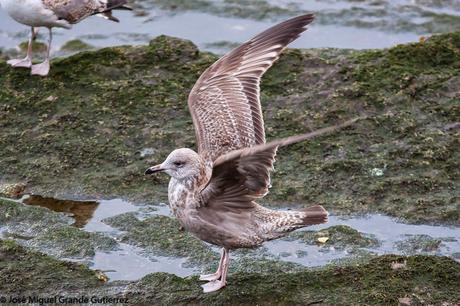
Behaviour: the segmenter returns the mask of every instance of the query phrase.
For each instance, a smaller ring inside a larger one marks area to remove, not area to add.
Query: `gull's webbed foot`
[[[17,67],[30,68],[32,65],[31,59],[27,57],[23,59],[12,59],[7,61],[7,65],[8,64],[13,67]]]
[[[48,75],[50,69],[50,65],[49,60],[45,60],[43,63],[35,65],[32,65],[31,75],[37,75],[44,76]]]
[[[225,281],[219,280],[214,280],[200,286],[203,288],[203,292],[206,293],[213,292],[217,291],[222,288],[226,285]]]
[[[200,275],[199,281],[214,281],[220,279],[221,275],[221,272],[217,272],[212,274]]]

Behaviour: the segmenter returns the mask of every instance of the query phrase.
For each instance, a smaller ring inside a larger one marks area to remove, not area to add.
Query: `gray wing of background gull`
[[[121,9],[130,10],[130,8],[124,5],[127,4],[127,0],[52,0],[42,0],[44,5],[49,9],[55,13],[58,18],[65,20],[71,24],[77,23],[83,19],[92,15],[100,15],[105,18],[117,22],[120,21],[112,15],[112,10],[117,9]]]

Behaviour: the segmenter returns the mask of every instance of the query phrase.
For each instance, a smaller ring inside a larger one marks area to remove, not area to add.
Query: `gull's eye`
[[[172,163],[174,164],[174,165],[179,168],[183,166],[185,164],[183,162],[177,161]]]

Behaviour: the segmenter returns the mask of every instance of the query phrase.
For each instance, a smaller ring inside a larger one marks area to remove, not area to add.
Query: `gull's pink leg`
[[[228,249],[224,249],[224,253],[225,257],[222,264],[222,274],[220,280],[214,280],[202,285],[203,291],[205,293],[213,292],[225,287],[226,283],[226,279],[228,270],[230,257],[229,255],[229,251]]]
[[[35,39],[38,32],[37,30],[36,32],[34,27],[31,27],[31,33],[28,44],[27,54],[25,58],[21,59],[12,59],[7,61],[7,64],[11,65],[13,67],[19,67],[30,68],[32,65],[32,48],[33,42]]]
[[[204,281],[210,281],[217,280],[221,277],[222,273],[222,267],[225,255],[225,250],[226,249],[222,248],[220,261],[219,262],[218,268],[216,272],[212,274],[202,275],[201,274],[199,280]]]
[[[50,61],[49,63],[51,45],[52,41],[52,32],[51,28],[47,28],[49,29],[49,37],[47,53],[45,60],[45,61],[40,64],[34,65],[32,65],[31,75],[37,75],[44,76],[48,75],[50,68]]]

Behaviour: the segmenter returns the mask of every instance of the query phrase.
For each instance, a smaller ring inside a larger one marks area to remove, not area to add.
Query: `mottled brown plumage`
[[[168,192],[170,208],[184,228],[202,240],[223,247],[222,255],[218,270],[214,274],[204,275],[199,279],[210,281],[203,286],[205,292],[215,291],[225,286],[229,260],[229,250],[239,248],[251,248],[259,246],[265,241],[278,238],[293,230],[310,225],[327,222],[327,211],[319,205],[304,209],[289,211],[274,211],[254,202],[265,195],[270,187],[270,172],[273,168],[276,152],[279,147],[308,139],[322,134],[329,133],[354,123],[357,119],[351,120],[339,125],[323,129],[307,134],[295,136],[266,143],[259,97],[259,85],[261,77],[274,62],[285,47],[300,35],[313,20],[313,15],[309,14],[290,19],[267,30],[224,56],[203,73],[191,91],[188,103],[195,127],[197,140],[198,153],[188,149],[178,149],[172,152],[162,164],[147,169],[146,174],[163,171],[171,176]]]

